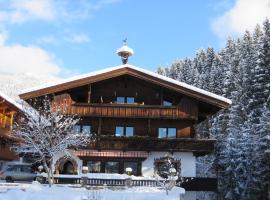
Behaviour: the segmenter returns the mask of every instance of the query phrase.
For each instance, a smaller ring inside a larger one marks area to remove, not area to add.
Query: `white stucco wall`
[[[197,200],[196,196],[196,192],[190,191],[186,191],[184,195],[184,200]]]
[[[196,167],[195,163],[196,161],[195,157],[192,152],[177,152],[173,154],[174,158],[180,160],[181,162],[181,175],[185,177],[195,177],[196,175]],[[157,159],[165,156],[167,152],[151,152],[150,151],[149,156],[142,164],[142,175],[145,176],[153,176],[154,174],[154,159]]]

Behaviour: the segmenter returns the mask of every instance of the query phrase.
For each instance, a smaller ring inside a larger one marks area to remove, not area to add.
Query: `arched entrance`
[[[62,173],[60,170],[60,174],[74,174],[74,170],[75,172],[74,167],[72,163],[73,162],[67,161],[66,161],[63,166]]]
[[[78,172],[78,165],[77,163],[73,158],[69,157],[63,157],[58,160],[57,161],[55,165],[55,173],[58,174],[77,174]]]

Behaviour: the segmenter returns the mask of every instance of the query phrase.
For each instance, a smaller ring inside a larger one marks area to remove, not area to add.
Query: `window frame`
[[[118,125],[120,126],[115,126],[115,136],[118,137],[134,137],[135,129],[135,127],[133,126],[125,125],[127,126],[122,126]],[[117,128],[122,128],[123,130],[123,135],[117,135],[117,130],[116,132]],[[128,128],[132,128],[132,135],[127,135],[127,130]]]
[[[104,162],[104,173],[113,174],[114,173],[118,173],[119,175],[120,167],[120,162],[116,161],[108,161]],[[106,169],[108,163],[116,163],[117,165],[117,172],[110,172],[106,171],[107,167]]]
[[[162,104],[162,106],[168,107],[173,106],[173,101],[169,99],[163,99]]]
[[[118,104],[135,104],[136,103],[135,98],[134,96],[116,96],[116,101],[114,101]],[[128,99],[133,99],[133,102],[128,102]],[[123,101],[118,101],[118,99],[121,99],[119,98],[123,98]]]
[[[86,162],[88,169],[88,173],[101,173],[102,169],[102,161],[98,160],[89,160],[88,162],[87,160],[87,164]],[[95,163],[99,163],[99,171],[90,171],[89,162]]]
[[[161,139],[173,139],[177,138],[177,128],[175,127],[159,127],[158,130],[158,138]],[[166,131],[166,137],[160,137],[160,129],[165,129]],[[169,130],[171,129],[175,129],[175,136],[173,137],[169,137]]]
[[[73,127],[74,134],[75,133],[81,133],[89,135],[93,134],[92,133],[92,126],[89,124],[75,124]],[[89,133],[84,133],[83,131],[83,127],[89,127]],[[79,132],[76,131],[75,127],[79,127]]]

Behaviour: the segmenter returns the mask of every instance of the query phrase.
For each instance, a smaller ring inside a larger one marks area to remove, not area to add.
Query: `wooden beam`
[[[102,118],[99,118],[98,129],[98,135],[101,135],[102,127]]]
[[[14,114],[15,113],[11,114],[10,121],[10,130],[12,130],[13,126]]]
[[[148,136],[150,136],[151,132],[151,120],[152,119],[148,118]]]
[[[163,88],[161,88],[160,91],[160,105],[163,105]]]
[[[88,97],[88,103],[91,103],[91,83],[89,84]]]

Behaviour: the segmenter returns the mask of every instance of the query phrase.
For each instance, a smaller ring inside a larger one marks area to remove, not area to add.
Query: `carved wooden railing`
[[[193,152],[199,154],[204,154],[212,152],[214,150],[215,140],[211,139],[204,139],[186,138],[166,139],[162,139],[147,137],[126,137],[104,136],[100,136],[96,138],[96,140],[87,147],[91,149],[106,150],[112,150],[135,151],[162,151]]]
[[[169,107],[163,106],[157,106],[129,104],[94,104],[80,103],[76,103],[69,106],[67,110],[67,114],[77,114],[81,116],[87,116],[110,117],[128,117],[137,118],[135,117],[142,118],[153,118],[182,119],[192,119],[196,120],[197,116],[184,112],[178,107],[173,106]]]

